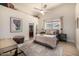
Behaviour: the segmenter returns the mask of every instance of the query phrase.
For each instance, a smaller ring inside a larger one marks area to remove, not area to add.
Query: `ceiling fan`
[[[47,11],[46,12],[47,4],[41,4],[41,8],[34,7],[36,8],[33,9],[37,12],[41,13],[43,16]]]

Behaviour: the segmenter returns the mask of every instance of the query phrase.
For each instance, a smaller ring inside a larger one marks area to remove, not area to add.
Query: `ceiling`
[[[22,11],[27,13],[31,13],[32,12],[34,8],[39,8],[40,9],[46,4],[47,5],[46,10],[57,6],[61,4],[62,3],[14,3],[15,8],[16,8]]]
[[[47,11],[48,11],[52,8],[54,8],[62,4],[60,3],[14,3],[12,4],[16,7],[15,8],[24,13],[27,13],[31,15],[40,15],[42,14],[38,11],[34,9],[36,8],[40,10],[45,6],[43,5],[47,5],[48,6],[44,9]]]

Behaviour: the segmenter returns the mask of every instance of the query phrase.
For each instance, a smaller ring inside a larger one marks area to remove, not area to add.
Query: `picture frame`
[[[22,19],[21,18],[11,17],[10,18],[10,32],[13,33],[18,32],[22,32]]]

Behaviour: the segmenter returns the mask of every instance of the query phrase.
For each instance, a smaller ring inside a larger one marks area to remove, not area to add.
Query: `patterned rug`
[[[50,49],[44,46],[34,43],[29,43],[25,44],[21,47],[19,47],[20,51],[21,49],[25,55],[30,56],[62,56],[63,54],[63,48],[62,47],[58,45],[56,48],[52,49]],[[20,56],[24,55],[22,54],[18,55]],[[27,45],[31,44],[30,45],[30,46]]]

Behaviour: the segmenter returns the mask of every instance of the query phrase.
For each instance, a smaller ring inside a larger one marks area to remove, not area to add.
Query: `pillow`
[[[46,34],[51,35],[53,35],[54,31],[52,30],[46,30]]]
[[[57,41],[56,36],[52,37],[41,36],[40,34],[40,36],[36,36],[36,40],[35,38],[34,42],[44,46],[49,48],[53,48],[56,47]]]

